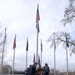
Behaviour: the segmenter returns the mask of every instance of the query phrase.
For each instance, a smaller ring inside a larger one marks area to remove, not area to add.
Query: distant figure
[[[50,70],[48,64],[46,63],[44,67],[44,75],[50,75]]]
[[[34,63],[30,68],[29,74],[27,75],[35,75],[36,71],[36,69],[37,63]]]

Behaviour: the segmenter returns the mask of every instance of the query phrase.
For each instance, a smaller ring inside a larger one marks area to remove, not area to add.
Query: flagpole
[[[36,26],[37,32],[37,36],[36,43],[37,41],[36,45],[37,43],[36,48],[36,62],[38,62],[38,42],[39,36],[38,38],[39,34],[38,35],[39,31],[39,22],[40,18],[39,13],[39,4],[37,4],[37,8],[36,17]]]
[[[12,74],[14,74],[14,70],[15,58],[15,49],[14,47],[13,58],[13,69]]]
[[[42,65],[42,50],[43,52],[42,45],[42,38],[41,41],[41,67]]]
[[[14,74],[14,70],[15,60],[15,54],[16,42],[16,33],[15,36],[13,46],[14,51],[13,54],[13,69],[12,74]]]
[[[4,53],[5,46],[6,38],[6,27],[5,30],[5,34],[3,43],[3,47],[2,56],[1,67],[1,75],[3,75],[3,65]]]
[[[67,71],[67,75],[68,75],[68,56],[67,45],[66,48],[66,61]]]
[[[41,52],[41,68],[42,66],[42,50]]]
[[[28,51],[26,51],[26,70],[27,68],[27,67],[28,63],[27,65],[28,59]]]
[[[56,48],[55,37],[54,38],[54,75],[56,75]]]
[[[28,43],[28,39],[27,37],[27,41],[26,50],[26,68],[27,70],[28,60],[28,45],[29,47]]]
[[[66,62],[67,74],[68,75],[68,56],[67,45],[66,47]],[[65,35],[67,37],[66,32]],[[67,38],[65,39],[67,40]],[[67,43],[67,41],[65,42]]]
[[[37,30],[37,41],[36,52],[36,62],[38,62],[38,28]]]

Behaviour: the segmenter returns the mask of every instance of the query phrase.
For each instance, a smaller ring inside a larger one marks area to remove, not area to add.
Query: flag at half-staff
[[[14,75],[14,68],[15,58],[15,54],[16,42],[16,33],[15,35],[13,45],[14,52],[13,53],[13,72],[12,72]]]
[[[36,15],[36,23],[37,35],[37,40],[36,53],[36,62],[38,62],[38,41],[39,37],[38,39],[38,34],[40,30],[39,29],[39,22],[40,18],[39,11],[39,4],[37,4],[37,8]]]
[[[29,47],[28,43],[28,39],[27,37],[26,49],[26,68],[27,70],[28,60],[28,47]]]

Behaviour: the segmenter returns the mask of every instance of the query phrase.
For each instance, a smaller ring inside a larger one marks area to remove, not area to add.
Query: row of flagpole
[[[67,34],[65,32],[65,38],[66,42],[65,40],[66,44],[66,67],[67,75],[68,75],[68,51],[67,47],[69,47],[68,38],[67,39]],[[56,75],[56,45],[55,36],[54,39],[54,75]]]
[[[39,5],[37,5],[36,19],[36,24],[37,34],[37,38],[36,43],[37,41],[36,46],[36,60],[35,60],[35,54],[34,56],[34,60],[36,61],[33,62],[37,61],[36,62],[38,63],[38,56],[39,58],[38,51],[38,47],[39,33],[39,22],[40,18],[39,13]],[[56,75],[56,47],[55,36],[54,39],[54,75]],[[3,61],[4,55],[4,51],[6,38],[6,27],[5,29],[5,33],[3,45],[2,57],[1,68],[1,75],[2,73]],[[68,53],[67,49],[68,45],[67,40],[67,36],[65,32],[66,42],[66,63],[67,71],[67,75],[68,75]],[[16,41],[16,34],[15,36],[13,46],[14,51],[13,56],[13,72],[12,72],[14,75],[14,67],[15,59],[15,55]],[[27,70],[27,66],[28,64],[27,65],[28,61],[28,39],[27,37],[27,41],[26,52],[26,68]],[[41,41],[41,66],[42,64],[42,39]]]
[[[2,70],[3,66],[3,62],[4,56],[4,52],[6,40],[6,27],[5,30],[5,34],[3,44],[2,56],[1,67],[1,75],[3,75],[3,68]],[[13,50],[14,48],[13,55],[13,65],[12,70],[12,74],[14,74],[14,70],[15,58],[15,54],[16,42],[16,33],[15,35],[13,45]],[[29,47],[28,42],[28,38],[27,38],[26,51],[26,68],[27,70],[28,60],[28,45]],[[42,56],[42,39],[41,41],[41,58]],[[42,63],[42,57],[41,59],[41,65]],[[39,62],[35,60],[34,62]],[[38,61],[38,56],[37,59]],[[35,58],[34,57],[34,59],[35,59]]]
[[[35,53],[34,56],[33,62],[35,63],[36,61],[38,64],[38,42],[39,36],[38,38],[39,34],[38,35],[39,31],[39,22],[40,18],[39,13],[39,3],[37,6],[36,19],[36,23],[37,35],[36,48],[36,60],[35,58]],[[27,70],[27,66],[28,64],[27,65],[28,61],[28,39],[27,39],[26,52],[26,68]],[[41,57],[41,59],[42,59],[42,58]],[[42,60],[41,61],[42,63]]]
[[[38,35],[39,31],[39,22],[40,18],[39,13],[39,3],[37,6],[36,19],[36,23],[37,35],[37,39],[36,52],[36,57],[35,62],[39,63],[38,62],[38,56],[39,58],[38,53],[38,37],[39,33]],[[6,27],[5,30],[5,34],[3,44],[2,56],[1,67],[1,75],[3,74],[3,68],[2,70],[3,66],[3,62],[4,56],[4,51],[6,39]],[[14,74],[14,68],[15,58],[15,54],[16,42],[16,34],[15,36],[13,46],[14,51],[13,52],[13,66],[12,71],[13,69],[12,74]],[[26,68],[27,70],[28,60],[28,37],[27,39],[26,52]],[[42,63],[42,39],[41,41],[41,65]]]
[[[6,32],[7,29],[5,27],[5,34],[4,32],[5,36],[4,34],[3,46],[2,54],[1,67],[1,75],[3,75],[3,68],[4,56],[4,51],[5,53],[4,49],[5,50],[6,38],[7,37]],[[14,66],[15,58],[15,54],[16,42],[16,34],[15,36],[13,46],[14,51],[13,56],[13,72],[12,72],[14,75]]]
[[[28,48],[29,46],[28,39],[27,37],[26,49],[26,70],[28,66]],[[42,50],[43,52],[42,46],[43,48],[42,42],[42,38],[41,41],[41,59],[40,63],[42,67]],[[35,54],[34,52],[33,64],[34,63],[38,62],[36,63],[38,63],[39,58],[40,60],[39,55],[36,62]]]
[[[39,22],[40,18],[39,11],[39,4],[37,4],[37,5],[36,18],[36,26],[37,32],[36,45],[36,60],[35,57],[35,53],[34,56],[33,62],[35,63],[36,61],[38,63],[39,58],[38,51],[38,47],[39,35],[40,30],[39,29]],[[28,56],[28,38],[27,40],[26,53],[26,68],[27,68]],[[41,42],[41,66],[42,64],[42,46],[43,48],[42,43],[42,39]]]

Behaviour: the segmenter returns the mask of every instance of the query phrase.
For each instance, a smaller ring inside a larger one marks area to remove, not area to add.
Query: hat
[[[45,65],[48,65],[46,62]]]

